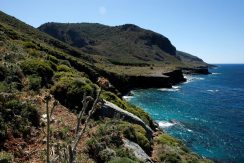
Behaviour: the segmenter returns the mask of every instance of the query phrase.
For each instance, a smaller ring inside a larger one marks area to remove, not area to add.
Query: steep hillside
[[[182,67],[190,67],[207,66],[204,62],[199,60],[195,62],[196,57],[180,52],[176,51],[176,49],[166,37],[152,31],[143,29],[135,25],[129,24],[111,27],[100,24],[84,23],[47,23],[40,26],[38,29],[49,34],[50,35],[77,48],[90,54],[95,58],[97,58],[97,63],[96,65],[110,71],[121,73],[130,74],[146,75],[159,74],[158,72],[166,72],[181,68]],[[100,63],[102,62],[109,64],[117,65],[115,67],[111,68]],[[194,57],[194,62],[189,61]]]
[[[174,56],[176,55],[176,50],[175,48],[166,37],[148,30],[145,30],[137,26],[130,24],[120,26],[112,27],[99,24],[93,24],[85,23],[75,24],[71,23],[67,24],[57,23],[48,23],[39,27],[40,30],[45,32],[73,46],[86,49],[87,48],[94,48],[94,51],[101,55],[109,57],[110,61],[125,63],[129,63],[149,61],[163,61],[163,59],[167,54]]]
[[[139,108],[128,103],[116,95],[115,87],[113,89],[106,79],[102,78],[97,82],[97,77],[104,74],[119,83],[119,79],[125,81],[128,79],[123,77],[114,75],[113,79],[111,74],[94,66],[95,60],[89,55],[79,50],[53,38],[18,20],[0,11],[0,162],[47,162],[47,150],[49,146],[50,151],[50,160],[54,162],[68,162],[68,157],[70,162],[160,162],[211,162],[199,156],[188,150],[182,142],[171,137],[159,130],[150,116]],[[106,108],[114,111],[107,113]]]

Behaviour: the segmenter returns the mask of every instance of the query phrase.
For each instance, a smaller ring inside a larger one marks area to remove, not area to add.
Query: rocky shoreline
[[[172,88],[172,86],[186,81],[185,77],[184,79],[184,74],[205,74],[203,75],[211,74],[208,70],[208,68],[203,67],[205,68],[183,68],[179,70],[175,70],[167,73],[163,73],[162,75],[158,76],[142,76],[144,75],[138,76],[129,76],[125,75],[123,76],[111,73],[112,74],[106,74],[106,76],[110,81],[115,88],[120,92],[122,96],[128,94],[131,90],[136,89],[157,88]]]

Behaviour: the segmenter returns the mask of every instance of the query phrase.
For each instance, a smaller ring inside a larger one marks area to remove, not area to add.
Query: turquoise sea
[[[229,64],[227,65],[216,65],[219,67],[209,70],[213,73],[210,75],[193,75],[186,76],[187,82],[175,86],[171,89],[150,89],[136,90],[132,91],[133,96],[126,98],[129,102],[142,108],[152,116],[166,132],[173,136],[182,140],[193,151],[201,155],[215,160],[221,162],[231,162],[244,163],[244,65],[238,64],[233,65]]]

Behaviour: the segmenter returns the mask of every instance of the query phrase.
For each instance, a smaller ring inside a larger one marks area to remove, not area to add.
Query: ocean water
[[[135,90],[131,92],[135,95],[126,98],[129,102],[142,108],[152,116],[166,132],[173,136],[182,140],[193,151],[201,155],[221,162],[231,162],[244,163],[244,65],[218,65],[219,67],[209,70],[214,73],[210,75],[200,75],[186,76],[187,82],[175,86],[171,89],[153,89]]]

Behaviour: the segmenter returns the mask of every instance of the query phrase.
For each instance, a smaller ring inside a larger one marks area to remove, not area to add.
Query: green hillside
[[[157,72],[166,72],[183,67],[190,67],[207,66],[204,62],[199,60],[196,62],[190,62],[188,58],[196,58],[196,57],[176,51],[176,49],[166,37],[152,31],[143,29],[135,25],[127,24],[113,27],[100,24],[86,23],[47,23],[40,26],[38,29],[70,45],[78,48],[82,51],[89,53],[97,62],[97,66],[107,70],[120,73],[145,75],[160,74]],[[112,68],[108,65],[117,65]],[[105,62],[107,66],[103,66]]]
[[[148,157],[154,162],[211,162],[193,153],[180,141],[173,138],[159,130],[149,115],[141,109],[128,103],[116,95],[117,91],[116,82],[114,87],[105,79],[96,82],[99,76],[106,75],[111,81],[124,81],[125,84],[128,79],[120,75],[111,73],[96,67],[96,58],[80,49],[73,47],[50,36],[0,11],[0,162],[47,162],[47,143],[51,148],[50,157],[53,162],[69,162],[67,157],[72,151],[72,162],[145,162],[139,158],[129,149],[124,144],[124,140],[129,140],[137,144]],[[121,108],[123,113],[138,117],[140,123],[135,123],[117,115],[115,115],[111,118],[100,115],[98,111],[102,111],[105,104],[104,100],[110,101]],[[84,133],[77,143],[77,147],[73,149],[73,144],[79,136],[76,129],[80,132],[84,130]],[[150,127],[151,135],[146,131]],[[49,133],[50,140],[47,138]]]

